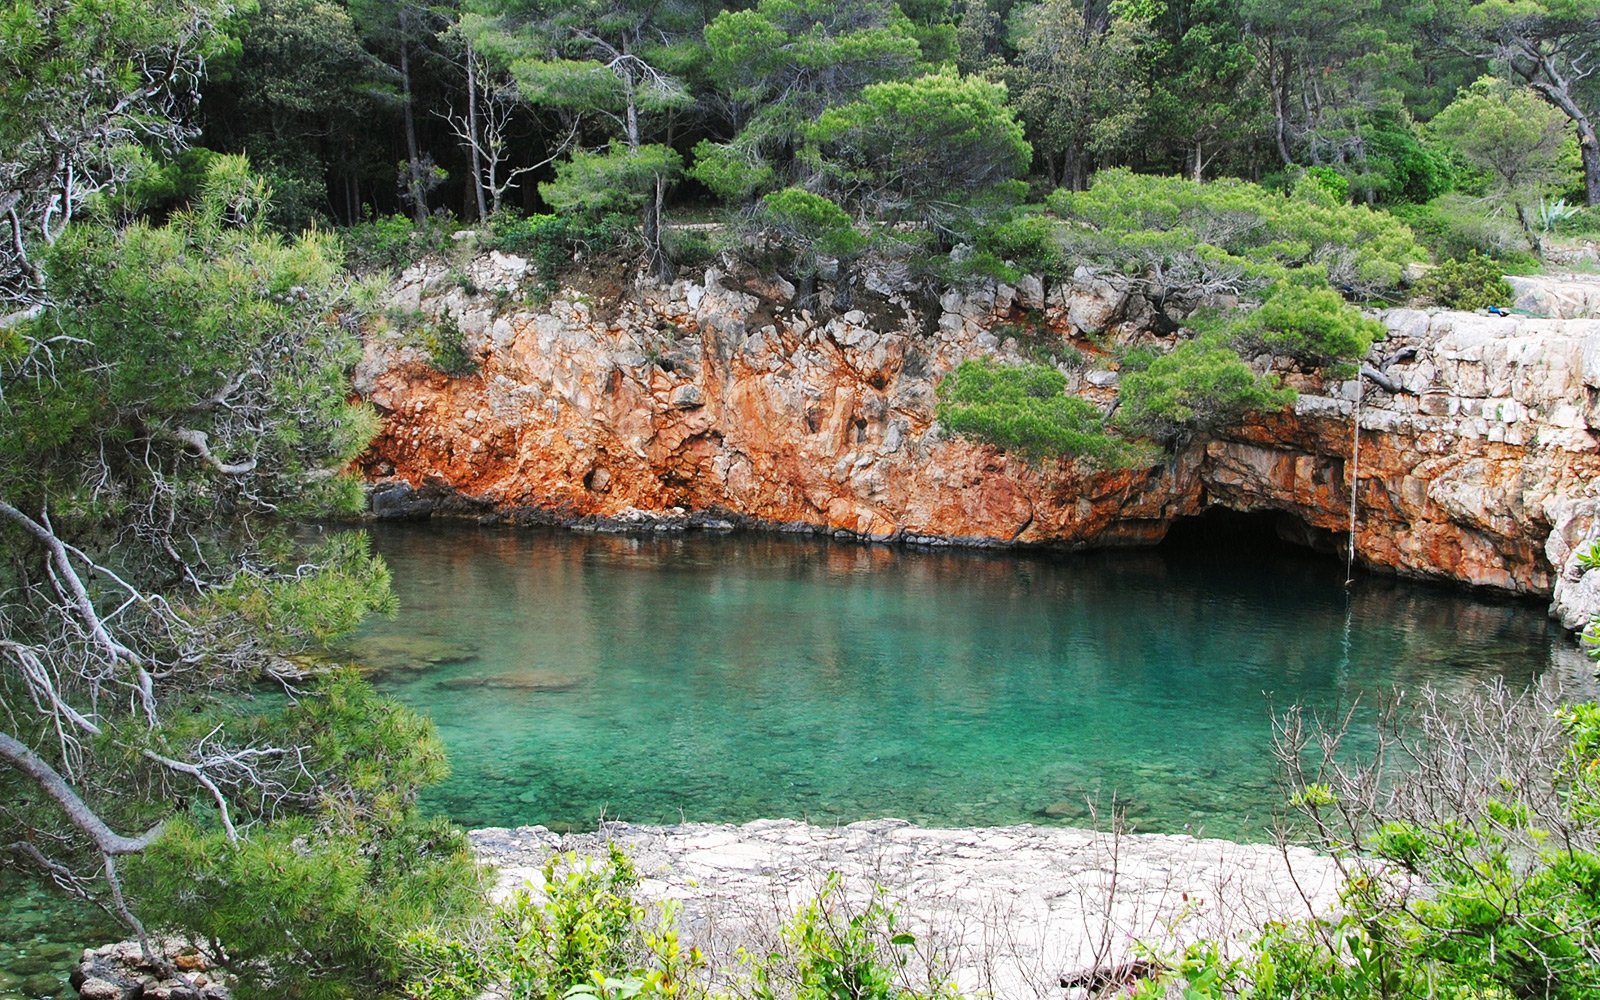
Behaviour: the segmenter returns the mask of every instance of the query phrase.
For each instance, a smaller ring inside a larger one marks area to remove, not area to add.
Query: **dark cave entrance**
[[[1238,511],[1214,505],[1198,516],[1176,519],[1159,547],[1163,552],[1240,561],[1263,559],[1303,558],[1324,562],[1331,558],[1343,559],[1348,542],[1345,534],[1311,526],[1289,512],[1274,510]]]

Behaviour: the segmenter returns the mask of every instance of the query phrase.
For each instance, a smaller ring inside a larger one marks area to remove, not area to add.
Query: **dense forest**
[[[546,281],[599,241],[659,279],[725,251],[791,275],[802,295],[848,309],[855,273],[888,261],[928,285],[1070,273],[1084,262],[1138,277],[1157,295],[1222,290],[1266,300],[1257,313],[1219,318],[1132,377],[1114,438],[1108,415],[1060,396],[1059,372],[963,365],[940,402],[1050,399],[1062,411],[1044,431],[1007,440],[973,413],[945,409],[948,423],[1039,459],[1070,454],[1110,464],[1154,461],[1147,446],[1288,398],[1245,360],[1274,351],[1310,368],[1358,363],[1380,330],[1351,303],[1406,298],[1407,266],[1430,258],[1470,286],[1435,296],[1469,308],[1505,271],[1538,268],[1557,240],[1600,232],[1600,0],[1042,0],[767,0],[735,6],[680,0],[258,0],[0,0],[0,863],[103,907],[142,940],[173,929],[213,944],[247,996],[391,995],[424,968],[413,995],[468,996],[545,948],[530,995],[555,997],[646,962],[654,974],[585,987],[595,994],[680,993],[696,959],[671,936],[638,940],[645,914],[625,898],[631,873],[614,857],[608,886],[573,872],[563,912],[503,911],[489,919],[464,833],[417,809],[418,791],[446,773],[443,749],[429,723],[320,659],[327,643],[393,603],[387,570],[360,537],[305,523],[361,507],[350,464],[376,433],[376,414],[348,390],[364,322],[381,323],[381,274],[473,227],[482,247],[526,252]],[[1453,975],[1458,996],[1587,996],[1595,983],[1599,860],[1589,851],[1576,877],[1542,868],[1527,899],[1574,914],[1545,922],[1503,912],[1486,958],[1438,950],[1344,996],[1389,996]],[[1559,828],[1594,828],[1596,717],[1584,709],[1551,726]],[[1351,941],[1482,928],[1482,912],[1464,904],[1429,927],[1371,921],[1349,931]],[[842,967],[815,909],[794,936],[822,977]],[[1330,983],[1351,964],[1316,947],[1317,926],[1281,945]],[[1394,849],[1457,858],[1448,825]],[[1185,385],[1231,386],[1199,408]],[[761,979],[751,996],[846,994],[782,990]]]
[[[1059,190],[1082,191],[1109,167],[1199,180],[1234,176],[1284,191],[1309,169],[1345,200],[1395,210],[1443,255],[1537,256],[1545,233],[1594,225],[1573,210],[1600,203],[1599,88],[1594,4],[1449,0],[1310,5],[1241,0],[1071,2],[766,0],[746,7],[686,2],[403,2],[264,0],[257,4],[191,3],[145,11],[117,4],[57,5],[63,34],[77,17],[126,18],[118,39],[31,37],[23,25],[34,4],[9,4],[6,197],[10,287],[26,272],[26,249],[62,225],[112,176],[122,181],[123,210],[161,212],[189,195],[212,154],[244,154],[273,190],[270,222],[288,232],[388,218],[479,220],[503,212],[639,215],[659,270],[667,267],[657,230],[663,217],[702,220],[763,207],[816,229],[831,207],[781,194],[791,188],[824,199],[849,219],[926,223],[943,248],[973,240],[972,227]],[[109,57],[143,80],[104,78],[81,106],[63,85]],[[122,102],[124,138],[137,137],[144,157],[111,156],[116,135],[84,117]],[[40,123],[65,112],[75,119],[43,144],[27,141]],[[158,46],[162,66],[137,53],[141,36]]]

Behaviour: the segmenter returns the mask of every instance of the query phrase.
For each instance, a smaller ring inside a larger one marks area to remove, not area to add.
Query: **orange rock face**
[[[1348,533],[1351,480],[1353,383],[1306,388],[1293,413],[1271,416],[1187,448],[1151,469],[1106,471],[1062,461],[1037,467],[983,444],[944,435],[934,421],[935,385],[965,357],[1018,353],[996,322],[1019,305],[1037,310],[1070,335],[1073,317],[1110,309],[1093,289],[1011,290],[968,298],[946,294],[932,318],[905,304],[814,321],[708,275],[708,281],[644,290],[604,314],[569,292],[538,310],[497,312],[490,297],[446,289],[437,268],[408,271],[396,294],[401,304],[455,319],[482,364],[473,376],[444,377],[399,336],[373,337],[357,373],[357,386],[385,417],[382,434],[362,463],[369,476],[448,488],[501,509],[536,508],[563,517],[634,517],[638,512],[727,511],[777,525],[804,525],[868,538],[1084,547],[1157,542],[1174,520],[1215,507],[1278,511],[1328,537]],[[1370,567],[1526,593],[1547,593],[1593,522],[1600,458],[1592,432],[1588,355],[1600,356],[1600,322],[1522,321],[1398,312],[1388,317],[1395,344],[1416,347],[1415,355],[1387,372],[1415,395],[1367,389],[1360,416],[1356,538],[1359,561]],[[1114,398],[1116,375],[1102,370],[1072,373],[1074,389],[1104,404]],[[496,257],[472,277],[481,289],[516,286],[520,261]]]

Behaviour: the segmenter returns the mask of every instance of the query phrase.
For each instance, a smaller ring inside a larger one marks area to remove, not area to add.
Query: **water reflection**
[[[430,802],[468,824],[592,825],[600,814],[648,822],[794,816],[827,822],[888,815],[941,824],[1082,821],[1085,799],[1118,792],[1146,830],[1194,828],[1234,837],[1258,832],[1279,799],[1268,757],[1269,705],[1300,701],[1327,713],[1422,683],[1458,689],[1496,675],[1521,685],[1547,674],[1584,678],[1583,660],[1530,603],[1481,600],[1443,590],[1370,577],[1348,592],[1337,560],[1240,546],[1061,555],[928,552],[781,537],[623,536],[477,530],[449,525],[377,529],[374,544],[393,565],[404,611],[356,643],[388,690],[435,717],[451,749],[455,775]]]

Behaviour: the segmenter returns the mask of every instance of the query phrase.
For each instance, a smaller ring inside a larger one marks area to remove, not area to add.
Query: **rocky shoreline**
[[[875,886],[882,886],[919,942],[919,954],[930,949],[948,963],[964,993],[1013,1000],[1063,996],[1062,980],[1086,969],[1124,964],[1149,950],[1169,954],[1202,937],[1241,942],[1268,920],[1301,917],[1328,909],[1336,900],[1338,879],[1334,861],[1302,848],[1152,834],[1113,834],[1082,829],[1028,826],[937,830],[888,818],[829,828],[791,820],[761,820],[739,826],[704,824],[657,826],[608,823],[597,832],[562,835],[541,827],[477,829],[470,835],[480,858],[499,867],[498,894],[539,882],[539,867],[554,850],[593,856],[615,841],[637,862],[645,898],[678,900],[685,937],[707,951],[712,967],[733,965],[735,948],[773,942],[779,922],[819,891],[828,873],[837,872],[847,898],[862,903]]]
[[[1165,328],[1137,296],[1090,272],[1047,287],[1039,279],[946,293],[937,300],[885,285],[848,313],[823,318],[796,308],[784,283],[709,270],[703,278],[592,295],[570,288],[543,302],[523,298],[527,262],[491,253],[469,267],[471,294],[437,261],[405,271],[391,292],[394,309],[458,330],[477,370],[447,376],[403,330],[373,334],[356,372],[356,387],[383,415],[383,433],[362,462],[382,518],[461,514],[492,521],[604,531],[728,530],[743,527],[903,544],[1076,549],[1158,543],[1175,522],[1219,508],[1267,517],[1278,534],[1331,550],[1345,547],[1354,479],[1356,560],[1370,570],[1553,599],[1552,614],[1572,628],[1600,607],[1600,580],[1575,559],[1600,524],[1600,281],[1542,279],[1517,284],[1518,303],[1541,318],[1395,308],[1381,314],[1390,335],[1368,360],[1381,381],[1337,381],[1284,368],[1301,397],[1291,412],[1264,415],[1209,438],[1196,438],[1150,469],[1094,469],[1072,461],[1033,465],[990,446],[944,434],[935,417],[936,386],[964,359],[1030,360],[1053,351],[1073,393],[1104,410],[1117,405],[1120,349],[1162,346]]]

